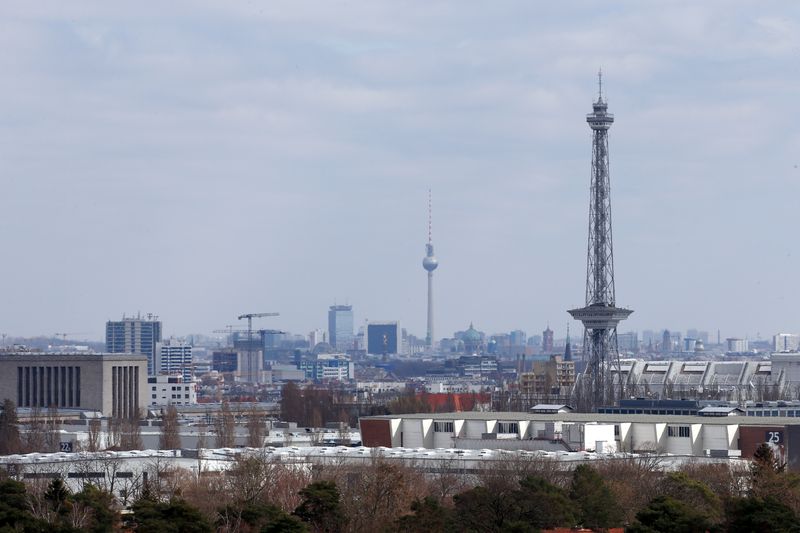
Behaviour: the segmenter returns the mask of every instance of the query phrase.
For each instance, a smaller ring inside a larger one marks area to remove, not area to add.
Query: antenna
[[[428,216],[429,214],[428,221],[428,244],[432,243],[432,198],[431,191],[430,187],[428,191],[429,195],[428,210],[429,211]]]
[[[598,101],[602,101],[602,70],[603,69],[599,68],[598,73]]]

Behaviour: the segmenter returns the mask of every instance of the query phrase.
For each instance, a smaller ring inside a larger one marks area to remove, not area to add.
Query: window
[[[441,433],[454,433],[454,422],[450,421],[445,421],[443,422],[434,422],[434,432]]]
[[[691,435],[691,431],[689,426],[668,426],[668,437],[674,437],[689,438]]]
[[[189,394],[185,394],[184,397],[185,399],[189,399]]]
[[[518,423],[516,422],[499,422],[498,425],[497,433],[511,434],[515,434],[519,432]]]
[[[157,394],[152,394],[152,399],[156,399],[157,398]]]
[[[184,389],[185,391],[189,391],[189,387],[187,385]]]
[[[156,385],[155,387],[154,385],[152,388],[152,391],[156,391],[157,389]]]
[[[614,433],[615,437],[619,437],[620,435],[620,427],[619,425],[615,425],[614,428]]]

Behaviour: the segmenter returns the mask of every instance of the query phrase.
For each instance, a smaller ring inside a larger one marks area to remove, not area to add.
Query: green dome
[[[481,340],[481,336],[479,332],[475,330],[471,322],[469,329],[463,334],[462,339],[465,342],[478,342]]]

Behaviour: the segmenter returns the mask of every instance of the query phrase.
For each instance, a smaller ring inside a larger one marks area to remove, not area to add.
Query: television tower
[[[428,242],[426,245],[426,255],[422,263],[423,267],[428,273],[427,317],[426,347],[430,350],[433,348],[434,340],[433,309],[433,272],[438,266],[438,261],[434,255],[434,250],[432,242],[432,209],[431,192],[429,189],[428,208]]]
[[[605,372],[609,363],[619,365],[619,358],[616,329],[619,322],[627,318],[634,311],[615,307],[615,291],[613,259],[608,142],[608,131],[615,118],[607,112],[607,105],[602,96],[602,72],[598,72],[598,99],[593,104],[593,113],[587,115],[586,119],[593,133],[590,192],[586,292],[586,307],[567,311],[575,318],[584,324],[583,359],[587,364],[584,374],[584,387],[593,411],[608,401],[613,401],[613,387],[607,387]]]

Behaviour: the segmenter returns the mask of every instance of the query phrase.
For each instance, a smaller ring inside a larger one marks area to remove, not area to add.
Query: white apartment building
[[[190,381],[193,376],[193,361],[192,346],[184,341],[172,338],[165,341],[156,343],[153,374],[158,375],[181,375],[185,381]]]
[[[147,404],[151,406],[184,405],[197,404],[196,382],[192,380],[184,380],[182,375],[160,375],[158,376],[150,376],[147,380]]]

